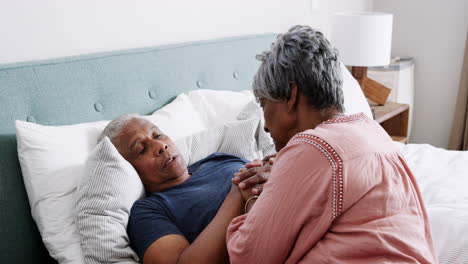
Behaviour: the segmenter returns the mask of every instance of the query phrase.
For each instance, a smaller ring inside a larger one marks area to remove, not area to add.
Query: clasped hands
[[[262,160],[255,160],[249,163],[245,164],[245,167],[240,169],[234,176],[232,180],[233,184],[237,185],[242,194],[245,201],[246,201],[251,197],[256,195],[259,196],[263,189],[263,186],[269,178],[271,169],[275,159],[276,155],[275,154],[264,157]]]

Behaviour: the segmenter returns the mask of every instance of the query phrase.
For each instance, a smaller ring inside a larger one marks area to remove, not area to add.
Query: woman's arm
[[[300,259],[291,259],[291,253],[295,247],[313,247],[326,232],[332,221],[332,192],[333,170],[327,158],[319,151],[312,146],[303,144],[294,144],[284,148],[277,158],[269,180],[265,185],[262,193],[251,209],[249,213],[238,217],[234,219],[228,229],[227,244],[231,263],[283,263],[287,260],[296,264]],[[299,236],[308,238],[301,244],[297,245]]]
[[[227,228],[232,219],[243,213],[244,200],[241,193],[236,185],[232,185],[231,189],[216,215],[210,223],[190,245],[182,235],[169,235],[162,237],[151,244],[144,254],[143,263],[148,264],[173,264],[196,263],[229,263],[225,240]]]

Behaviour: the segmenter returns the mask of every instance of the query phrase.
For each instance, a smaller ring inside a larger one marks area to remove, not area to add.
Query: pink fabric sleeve
[[[228,228],[227,237],[227,245],[231,263],[282,263],[286,261],[292,263],[297,263],[302,256],[290,256],[292,248],[303,247],[311,248],[327,231],[332,221],[332,168],[325,156],[314,147],[303,143],[294,143],[284,148],[279,154],[272,171],[271,176],[258,200],[254,204],[250,212],[234,219]],[[294,244],[299,239],[308,243]]]

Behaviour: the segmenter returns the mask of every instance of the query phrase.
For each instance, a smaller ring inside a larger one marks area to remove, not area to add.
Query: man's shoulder
[[[163,205],[159,198],[155,195],[151,194],[150,195],[142,199],[135,201],[131,209],[131,214],[151,211],[153,212],[161,208],[162,210]]]

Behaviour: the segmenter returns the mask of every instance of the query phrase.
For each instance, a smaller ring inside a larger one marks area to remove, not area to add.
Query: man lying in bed
[[[254,184],[266,182],[265,173],[269,172],[269,166],[257,167],[259,174],[243,172],[241,178],[245,180],[245,176],[252,176],[241,184],[242,191],[232,182],[232,178],[248,161],[228,154],[215,153],[188,167],[171,139],[150,122],[136,115],[126,115],[113,120],[105,129],[99,139],[107,136],[126,160],[133,165],[145,187],[147,197],[134,203],[132,208],[127,229],[132,247],[145,263],[229,263],[225,240],[227,227],[233,218],[242,214],[245,199],[261,191],[261,186]]]

